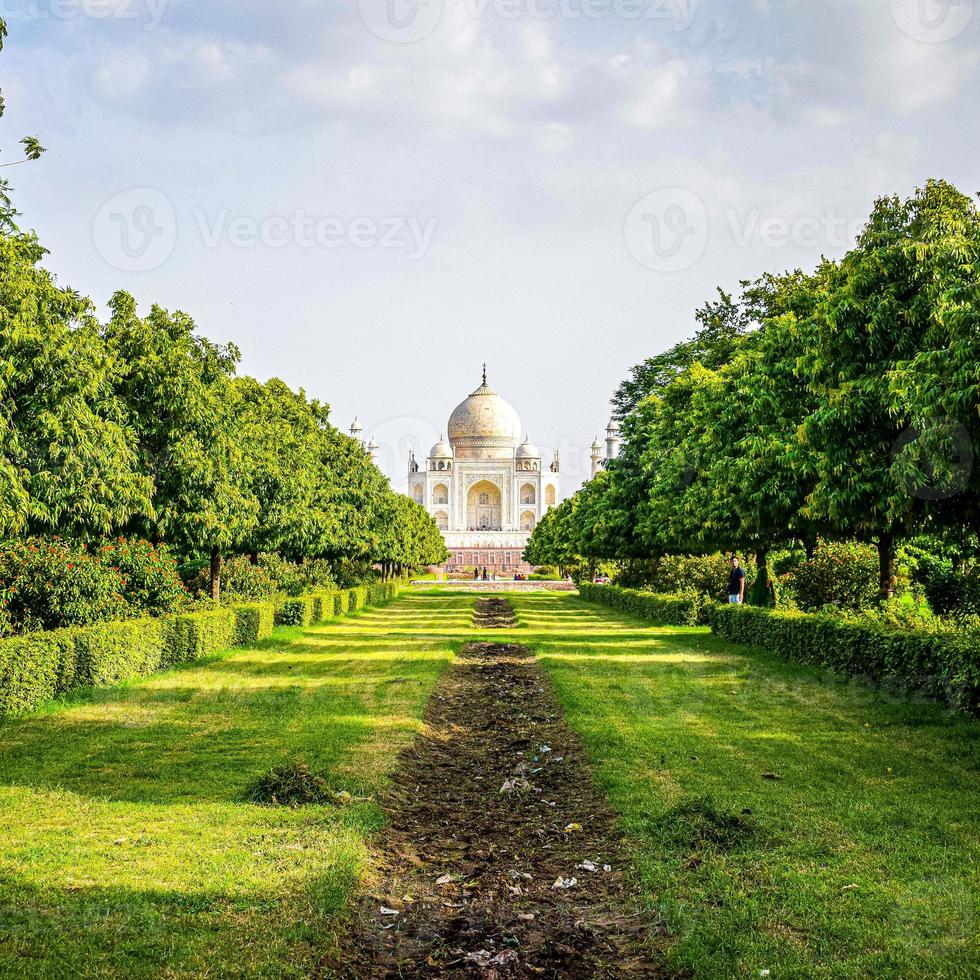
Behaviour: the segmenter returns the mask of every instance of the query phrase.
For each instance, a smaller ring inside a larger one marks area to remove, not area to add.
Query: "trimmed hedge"
[[[336,592],[322,590],[310,595],[283,599],[279,607],[263,602],[239,604],[233,607],[173,615],[164,618],[115,621],[27,634],[0,640],[0,717],[27,713],[44,702],[63,695],[80,686],[102,686],[215,655],[233,646],[245,646],[272,635],[273,622],[306,626],[369,605],[382,605],[398,593],[398,583],[388,582]]]
[[[622,588],[612,585],[597,585],[583,582],[579,587],[580,597],[588,601],[600,603],[649,620],[657,625],[692,626],[703,621],[701,600],[695,595],[665,595],[649,592]]]
[[[980,715],[980,646],[975,639],[949,628],[930,629],[898,628],[823,614],[761,609],[743,606],[715,604],[708,609],[708,618],[713,632],[723,639],[764,649],[796,662],[823,667],[913,693],[942,700],[953,709]]]
[[[234,632],[234,616],[230,610],[216,610],[155,619],[118,621],[39,632],[0,640],[0,716],[22,714],[53,698],[61,696],[80,686],[103,686],[134,677],[147,675],[165,667],[211,655],[231,645]]]
[[[360,611],[370,606],[380,606],[391,600],[397,593],[400,586],[398,582],[388,581],[338,590],[321,590],[295,597],[282,597],[276,607],[276,624],[310,626],[337,617]]]
[[[166,617],[163,621],[163,627],[165,652],[164,665],[169,666],[212,656],[233,645],[236,631],[236,618],[234,612],[227,607]]]
[[[131,677],[149,674],[159,669],[165,657],[164,636],[165,623],[162,619],[145,619],[105,623],[73,628],[76,672],[73,685],[105,686]]]
[[[235,646],[244,646],[270,637],[273,631],[275,610],[273,603],[256,602],[237,605],[232,607],[235,618]]]
[[[334,617],[334,607],[333,592],[326,590],[320,590],[309,595],[312,601],[312,622],[319,623]]]
[[[313,599],[309,595],[284,598],[277,607],[275,620],[276,624],[305,627],[313,624]]]

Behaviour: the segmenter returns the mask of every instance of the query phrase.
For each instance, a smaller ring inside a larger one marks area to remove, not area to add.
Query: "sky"
[[[380,463],[403,490],[409,448],[424,457],[456,404],[478,385],[483,361],[492,386],[512,403],[544,456],[561,450],[565,493],[587,478],[589,445],[609,420],[609,397],[632,365],[692,334],[694,310],[722,286],[844,254],[878,195],[909,194],[933,176],[977,192],[980,18],[971,0],[222,0],[0,0],[9,35],[0,63],[4,98],[0,161],[14,162],[19,137],[35,133],[49,150],[40,161],[6,170],[24,226],[37,230],[59,282],[92,297],[101,313],[114,290],[190,314],[208,338],[240,347],[242,370],[263,380],[274,375],[331,405],[334,423],[345,430],[355,414],[381,446]]]

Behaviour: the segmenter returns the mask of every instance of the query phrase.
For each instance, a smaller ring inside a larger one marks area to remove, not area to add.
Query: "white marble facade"
[[[447,569],[479,567],[506,573],[528,569],[521,555],[534,527],[546,511],[558,503],[560,480],[558,454],[544,466],[537,448],[522,433],[520,420],[515,410],[487,384],[485,369],[482,384],[451,413],[446,436],[435,443],[424,463],[412,456],[409,461],[409,495],[429,511],[442,531],[451,554]]]

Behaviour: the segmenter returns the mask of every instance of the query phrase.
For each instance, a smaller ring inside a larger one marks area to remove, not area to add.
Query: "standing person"
[[[473,579],[475,580],[479,580],[480,573],[478,567],[475,567],[474,570],[473,575]]]
[[[728,591],[729,604],[742,604],[744,600],[746,574],[745,570],[741,568],[738,556],[733,555],[731,559],[732,569],[730,575]]]

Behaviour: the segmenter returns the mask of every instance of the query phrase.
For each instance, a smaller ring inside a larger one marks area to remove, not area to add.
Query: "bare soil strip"
[[[506,599],[498,598],[481,598],[477,602],[474,614],[474,626],[481,628],[512,628],[518,625],[512,606]]]
[[[487,642],[469,644],[439,682],[427,707],[425,730],[401,759],[385,804],[389,823],[381,841],[382,859],[376,883],[355,916],[340,962],[324,964],[323,973],[353,978],[554,978],[661,977],[669,974],[659,965],[662,934],[652,916],[639,911],[622,872],[628,860],[624,842],[615,830],[613,816],[594,783],[579,741],[564,724],[545,675],[525,647]]]

